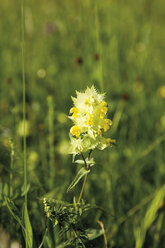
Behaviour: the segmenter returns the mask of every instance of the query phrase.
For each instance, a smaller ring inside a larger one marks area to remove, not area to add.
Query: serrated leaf
[[[23,209],[23,213],[25,225],[25,237],[27,241],[28,248],[32,248],[33,246],[33,234],[31,225],[28,213],[27,207],[24,203]]]
[[[135,231],[136,247],[137,248],[142,248],[145,240],[146,233],[148,229],[151,225],[155,219],[156,217],[157,212],[159,208],[161,202],[162,202],[165,195],[165,185],[163,185],[163,186],[156,194],[150,205],[147,210],[143,221],[141,225],[141,227],[137,227]]]
[[[81,168],[74,179],[70,185],[67,190],[67,192],[74,188],[76,185],[80,180],[80,179],[90,172],[90,170],[86,170],[83,166],[83,168]]]

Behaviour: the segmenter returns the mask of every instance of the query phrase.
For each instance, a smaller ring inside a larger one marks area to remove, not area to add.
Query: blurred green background
[[[27,146],[28,180],[29,187],[28,198],[29,213],[32,224],[36,246],[41,242],[44,229],[44,216],[41,198],[47,196],[62,200],[72,201],[74,194],[78,197],[81,187],[80,182],[71,193],[66,193],[66,189],[75,175],[77,168],[72,162],[71,156],[66,154],[69,144],[69,131],[72,124],[67,116],[72,105],[71,96],[75,96],[75,90],[82,91],[88,86],[95,85],[99,92],[106,92],[106,97],[109,107],[109,118],[113,120],[113,125],[109,133],[110,137],[116,139],[117,145],[104,151],[98,151],[94,153],[96,164],[89,176],[84,195],[86,201],[101,207],[105,212],[96,211],[91,216],[90,222],[96,225],[96,220],[100,219],[104,224],[108,241],[112,247],[135,247],[136,233],[144,218],[150,199],[143,204],[144,199],[152,194],[164,184],[165,178],[165,34],[165,4],[163,0],[141,0],[137,1],[87,0],[82,1],[78,0],[34,1],[30,0],[25,2],[25,57],[27,120]],[[10,167],[10,146],[7,138],[12,138],[15,151],[14,158],[13,181],[14,199],[18,207],[23,200],[23,173],[22,102],[22,73],[21,50],[21,16],[20,1],[13,1],[5,0],[0,3],[0,121],[0,165],[1,195],[0,226],[10,234],[11,238],[21,240],[20,227],[10,215],[5,206],[2,191],[8,192],[8,186]],[[165,239],[163,229],[165,228],[164,203],[162,201],[154,221],[147,231],[144,247],[165,247]],[[128,217],[126,212],[140,204],[139,208]],[[98,244],[92,247],[104,247],[103,237],[99,237]],[[121,216],[126,216],[125,221],[121,220]]]

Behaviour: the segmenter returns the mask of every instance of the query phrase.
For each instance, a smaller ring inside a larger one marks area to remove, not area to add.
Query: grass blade
[[[23,210],[23,215],[25,224],[27,243],[28,248],[32,248],[33,246],[33,234],[31,225],[28,213],[27,207],[24,203]]]
[[[149,206],[147,210],[143,221],[140,227],[135,230],[136,248],[142,248],[143,244],[145,240],[146,233],[148,229],[151,225],[155,219],[156,217],[157,212],[159,208],[160,204],[162,201],[165,195],[165,185],[163,185],[163,186],[156,194],[154,198]]]

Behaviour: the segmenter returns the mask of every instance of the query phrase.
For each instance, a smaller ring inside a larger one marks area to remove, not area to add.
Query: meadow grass
[[[67,116],[72,105],[71,96],[75,96],[75,90],[80,91],[94,84],[100,93],[106,92],[106,97],[109,107],[109,118],[113,120],[113,125],[109,132],[110,137],[116,139],[116,146],[104,151],[94,151],[93,155],[96,163],[89,175],[82,198],[93,207],[85,216],[83,222],[83,227],[94,230],[101,230],[97,238],[87,242],[86,247],[105,247],[105,239],[101,227],[97,221],[101,221],[105,230],[107,242],[107,247],[135,247],[156,248],[165,247],[164,228],[165,224],[164,213],[165,145],[165,94],[162,87],[165,83],[165,46],[164,19],[165,5],[163,0],[153,1],[141,0],[137,2],[129,0],[125,1],[93,1],[89,0],[81,1],[46,1],[42,0],[39,2],[25,1],[21,18],[21,6],[19,1],[1,1],[0,6],[1,21],[0,26],[0,79],[0,204],[0,228],[9,233],[11,240],[18,240],[25,247],[34,247],[64,247],[64,241],[71,239],[71,234],[59,235],[59,227],[45,217],[43,199],[55,199],[57,205],[64,206],[69,210],[75,196],[78,202],[83,180],[71,191],[67,193],[67,188],[81,167],[73,164],[71,156],[65,154],[69,148],[69,131],[72,124]],[[22,134],[21,128],[22,116],[24,121]],[[23,74],[23,89],[21,87]],[[11,137],[13,142],[8,142]],[[25,19],[25,31],[23,23]],[[64,213],[59,211],[59,215]],[[26,128],[26,119],[28,123]]]

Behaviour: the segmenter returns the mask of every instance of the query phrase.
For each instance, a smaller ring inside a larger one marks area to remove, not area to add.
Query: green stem
[[[10,138],[9,142],[10,142],[11,151],[10,156],[11,160],[10,165],[10,191],[9,194],[11,198],[13,195],[13,187],[12,183],[13,179],[13,171],[14,157],[14,145],[12,140]]]
[[[85,166],[86,170],[90,169],[89,168],[87,164],[83,154],[80,155],[82,156]]]
[[[84,180],[81,191],[79,196],[78,203],[80,203],[84,190],[86,183],[88,174],[86,174]],[[89,164],[87,164],[83,154],[80,155],[82,156],[86,169],[86,170],[90,170],[90,166],[87,165]],[[92,149],[89,153],[89,161],[91,158],[92,154],[93,150]]]
[[[85,246],[81,239],[77,233],[76,229],[75,231],[74,229],[73,232],[75,236],[75,238],[77,238],[82,245],[83,248],[85,248]],[[76,247],[77,247],[77,246],[76,245]]]
[[[82,188],[80,194],[78,201],[78,203],[80,203],[84,189],[86,184],[87,179],[87,175],[86,173],[84,180]]]
[[[22,42],[22,47],[21,51],[22,55],[22,77],[23,95],[23,117],[24,129],[23,146],[23,156],[24,174],[24,181],[25,199],[25,209],[27,209],[27,169],[26,152],[26,136],[25,132],[26,126],[25,128],[26,122],[26,90],[25,73],[25,23],[24,6],[24,0],[21,0],[21,26],[22,38],[21,36]],[[28,247],[28,243],[27,230],[25,232],[25,239],[26,247]]]
[[[53,186],[55,176],[55,172],[54,157],[54,113],[53,100],[52,96],[48,96],[47,100],[48,102],[48,117],[49,133],[48,139],[49,145],[49,176],[50,177],[49,184],[50,188],[54,187]]]
[[[103,91],[104,87],[103,76],[103,71],[102,54],[103,54],[102,51],[102,44],[100,38],[100,26],[98,12],[98,6],[96,2],[95,5],[95,28],[96,34],[95,32],[96,48],[99,53],[100,57],[100,58],[97,70],[98,74],[98,77],[101,90]]]
[[[27,171],[26,154],[26,136],[25,132],[26,126],[25,127],[26,123],[26,91],[25,74],[25,67],[24,48],[25,44],[24,31],[24,0],[22,0],[21,13],[22,21],[21,19],[22,29],[22,75],[23,93],[23,121],[24,125],[23,126],[24,130],[23,143],[23,150],[24,168],[24,186],[26,190],[27,182]],[[27,195],[25,192],[25,205],[27,202]]]

